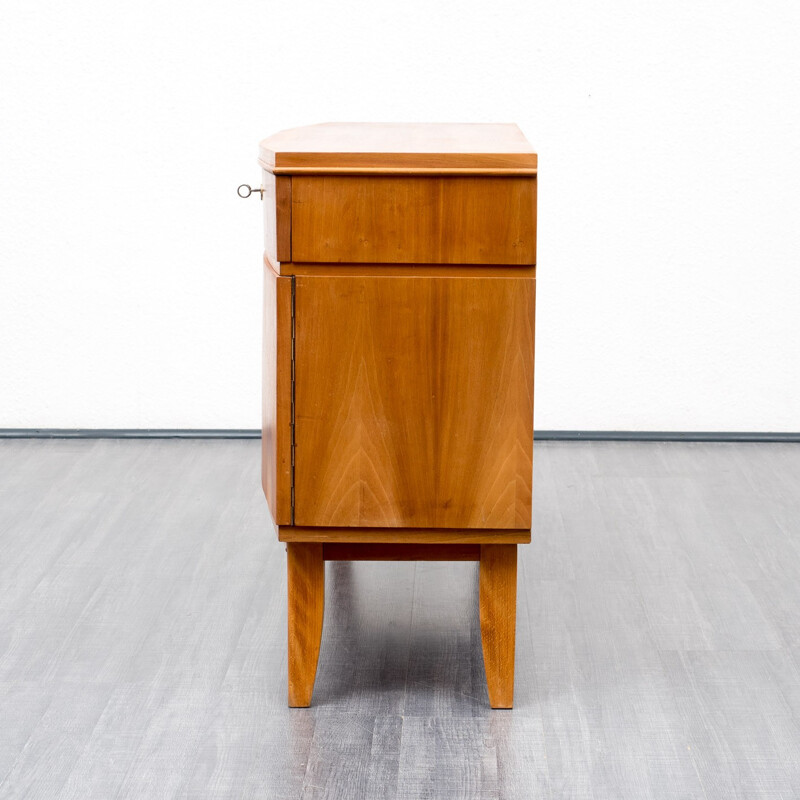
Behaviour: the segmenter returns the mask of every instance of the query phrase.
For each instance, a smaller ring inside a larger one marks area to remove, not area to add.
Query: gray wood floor
[[[313,709],[286,709],[285,555],[271,528],[259,483],[258,441],[0,441],[0,797],[5,798],[636,798],[800,798],[800,446],[788,444],[537,443],[536,447],[534,542],[520,549],[516,707],[511,713],[488,709],[480,647],[476,564],[329,563],[324,634]]]

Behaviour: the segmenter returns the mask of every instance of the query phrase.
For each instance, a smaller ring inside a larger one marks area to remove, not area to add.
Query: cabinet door
[[[295,289],[295,525],[528,529],[531,522],[535,278],[527,277],[297,277]]]

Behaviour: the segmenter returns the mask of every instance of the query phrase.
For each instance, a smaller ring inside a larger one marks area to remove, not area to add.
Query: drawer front
[[[531,519],[535,278],[388,277],[296,277],[295,281],[295,525],[316,526],[530,529]]]
[[[520,177],[300,176],[294,175],[291,187],[291,261],[317,263],[474,264],[535,265],[536,233],[536,177]]]

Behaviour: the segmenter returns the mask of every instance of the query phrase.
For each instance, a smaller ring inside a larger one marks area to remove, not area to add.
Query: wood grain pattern
[[[291,177],[278,175],[275,179],[276,205],[276,253],[278,262],[291,261],[292,257],[291,235],[292,181]]]
[[[533,340],[535,279],[529,278],[330,278],[296,277],[296,386],[295,525],[529,529],[531,517],[531,474],[533,423]]]
[[[511,708],[513,704],[517,575],[517,545],[498,544],[494,545],[481,545],[480,562],[479,596],[481,635],[489,698],[492,708]]]
[[[291,261],[291,176],[276,176],[266,170],[262,170],[262,209],[264,224],[264,256],[271,264],[277,273],[281,273],[280,262]]]
[[[325,560],[480,560],[480,618],[490,698],[494,707],[510,707],[513,694],[516,542],[530,541],[531,518],[537,157],[515,125],[323,125],[283,132],[262,143],[265,195],[265,351],[262,480],[282,540],[288,541],[289,635],[289,705],[306,707],[311,702],[322,627]]]
[[[288,701],[289,707],[306,707],[310,705],[316,673],[322,632],[324,605],[324,566],[322,545],[311,543],[288,543],[287,549],[288,621]]]
[[[414,544],[408,543],[388,544],[384,543],[378,544],[328,543],[323,545],[323,560],[414,561],[476,561],[480,559],[480,544]]]
[[[264,255],[273,264],[278,264],[277,240],[276,176],[265,170],[262,170],[261,186],[263,193],[261,198],[264,230]]]
[[[277,509],[276,524],[286,524],[293,521],[292,506],[292,453],[291,426],[292,410],[291,406],[292,394],[291,384],[292,378],[292,313],[291,278],[278,277],[277,282],[277,303],[275,311],[278,331],[277,368],[275,387],[277,416],[276,430],[277,454]]]
[[[518,544],[531,543],[531,529],[459,529],[437,528],[402,528],[300,526],[280,525],[278,529],[278,540],[284,542],[321,542],[387,544],[404,543],[427,544],[464,544],[499,543]]]
[[[536,259],[536,179],[528,177],[376,177],[296,176],[292,181],[292,258],[294,262],[417,263],[533,265]]]
[[[537,155],[515,124],[455,123],[329,123],[280,131],[260,143],[260,162],[264,168],[276,173],[298,174],[312,170],[317,173],[339,172],[347,170],[377,173],[426,171],[442,173],[465,172],[491,174],[498,172],[530,174],[537,169]]]
[[[277,395],[275,390],[277,373],[278,344],[277,321],[277,277],[265,261],[263,269],[262,355],[261,481],[263,490],[273,518],[277,524],[278,515],[277,496],[277,474],[278,470],[277,451]]]
[[[262,379],[262,485],[275,525],[291,524],[291,407],[291,278],[277,276],[266,260],[264,266],[263,350]]]

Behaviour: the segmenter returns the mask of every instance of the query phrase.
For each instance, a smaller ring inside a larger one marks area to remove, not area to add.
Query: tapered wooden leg
[[[323,622],[324,598],[324,565],[322,544],[290,542],[287,547],[288,599],[288,706],[293,707],[308,707],[311,703],[319,653]]]
[[[480,563],[479,592],[481,635],[490,704],[492,708],[511,708],[513,704],[517,572],[517,544],[512,544],[481,544]]]

